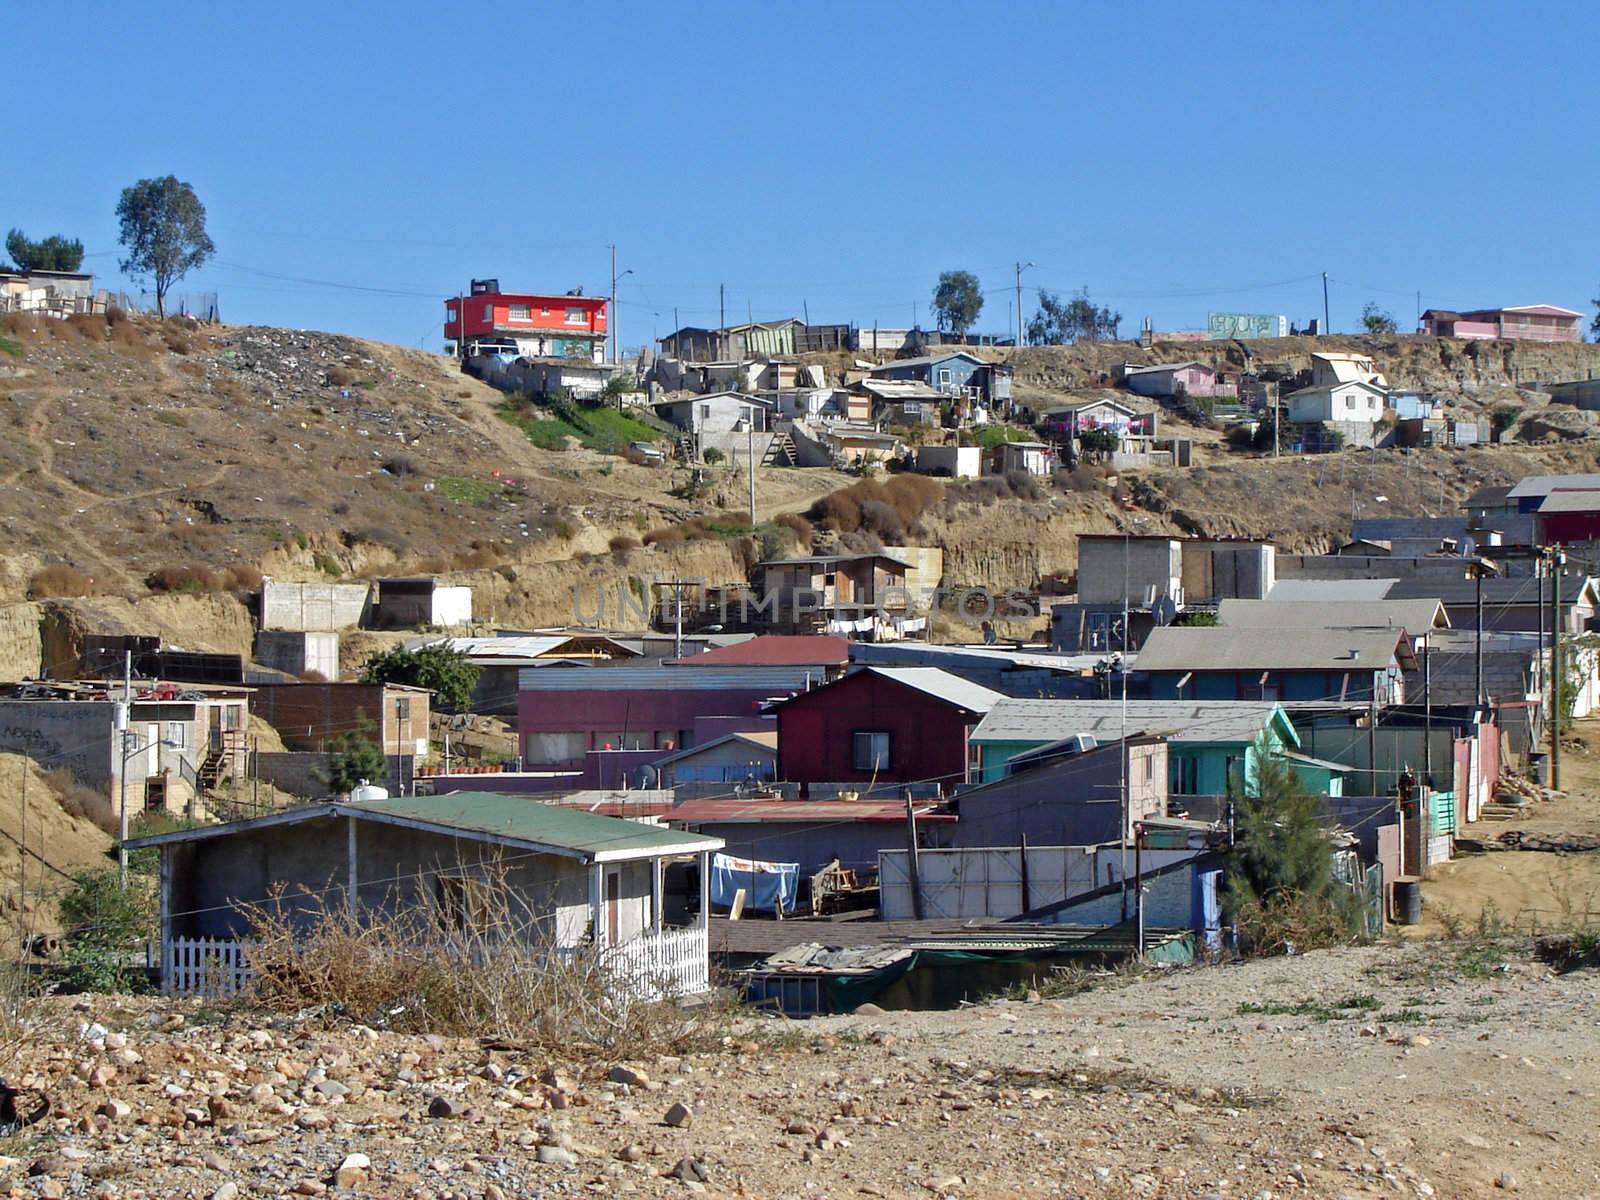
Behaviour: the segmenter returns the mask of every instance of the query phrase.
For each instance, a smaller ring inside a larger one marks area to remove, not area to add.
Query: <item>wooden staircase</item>
[[[210,750],[197,771],[197,779],[202,790],[211,791],[217,787],[225,773],[226,755],[219,747]]]
[[[763,459],[763,466],[775,466],[794,467],[798,465],[798,452],[790,431],[786,429],[772,436]]]
[[[693,437],[685,432],[676,439],[676,455],[682,462],[691,463],[695,461],[695,451]]]

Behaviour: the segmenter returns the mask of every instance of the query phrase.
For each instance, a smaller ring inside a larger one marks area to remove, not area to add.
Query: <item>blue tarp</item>
[[[793,912],[796,903],[799,863],[778,863],[738,858],[718,852],[711,857],[710,893],[712,904],[730,907],[737,891],[742,888],[746,893],[746,907],[776,912],[780,900],[784,911]]]

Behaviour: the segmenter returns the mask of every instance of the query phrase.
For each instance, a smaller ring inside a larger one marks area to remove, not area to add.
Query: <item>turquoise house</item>
[[[1217,701],[1129,700],[1125,708],[1118,700],[1043,700],[1007,698],[998,702],[970,734],[973,780],[987,784],[1033,762],[1059,754],[1069,740],[1086,735],[1099,744],[1116,741],[1126,732],[1165,735],[1168,743],[1169,793],[1172,797],[1223,795],[1231,783],[1251,794],[1257,786],[1261,748],[1289,759],[1305,787],[1313,794],[1342,795],[1343,775],[1351,768],[1300,754],[1300,738],[1282,706],[1272,701]]]

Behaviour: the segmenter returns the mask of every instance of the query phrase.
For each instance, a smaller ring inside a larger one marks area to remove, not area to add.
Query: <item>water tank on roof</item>
[[[380,800],[389,798],[389,794],[386,788],[363,781],[350,791],[350,802],[357,803]]]

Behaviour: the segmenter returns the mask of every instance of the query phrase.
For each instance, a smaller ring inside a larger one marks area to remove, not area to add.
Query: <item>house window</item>
[[[398,698],[395,703],[395,715],[397,722],[409,722],[411,713],[411,702],[409,698]]]
[[[952,374],[950,369],[946,368],[941,368],[938,372],[938,383],[940,387],[948,387],[952,382]]]
[[[1192,795],[1198,793],[1198,757],[1189,754],[1175,755],[1173,776],[1174,780],[1174,793],[1182,795]]]
[[[528,304],[510,304],[509,309],[509,320],[515,322],[527,322],[531,320],[531,310]]]
[[[494,312],[492,304],[485,304],[483,312],[483,320],[492,324],[494,319]]]
[[[852,736],[852,769],[859,771],[886,771],[890,765],[890,734],[886,731],[855,731]]]
[[[452,305],[447,307],[447,321],[454,322],[457,316],[457,311],[456,306]]]
[[[583,325],[588,323],[586,311],[582,308],[567,308],[565,314],[565,322],[568,324]]]
[[[550,310],[548,306],[542,306],[540,312],[541,317],[550,317]]]

